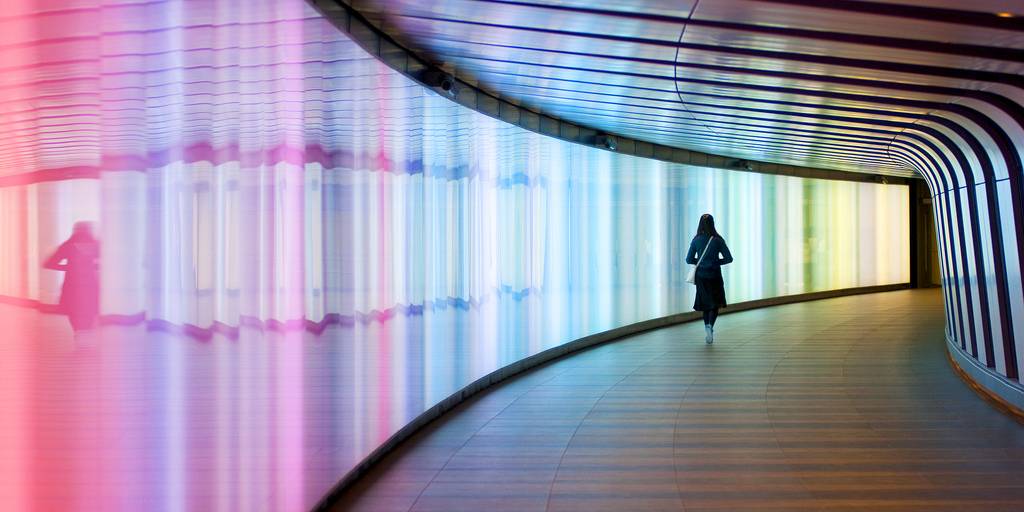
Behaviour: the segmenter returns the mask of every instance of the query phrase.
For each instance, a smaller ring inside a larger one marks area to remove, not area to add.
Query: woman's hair
[[[717,231],[716,231],[713,217],[709,214],[705,214],[701,216],[698,226],[697,233],[699,235],[705,235],[713,237],[721,237]]]
[[[80,241],[91,241],[95,239],[92,229],[92,223],[85,221],[74,222],[72,233],[72,239]]]

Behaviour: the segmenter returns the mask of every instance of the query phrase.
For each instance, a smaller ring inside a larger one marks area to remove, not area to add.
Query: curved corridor
[[[731,314],[721,317],[713,346],[703,344],[703,327],[695,322],[657,330],[575,354],[497,386],[455,409],[407,442],[346,493],[334,507],[340,510],[406,511],[507,510],[780,510],[1019,510],[1024,498],[1024,427],[977,396],[950,368],[943,338],[944,313],[941,292],[935,289],[884,293],[823,300]]]

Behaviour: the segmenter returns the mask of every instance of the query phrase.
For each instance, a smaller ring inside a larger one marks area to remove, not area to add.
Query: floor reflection
[[[331,325],[318,334],[304,330],[280,332],[241,327],[235,337],[216,334],[207,339],[147,329],[146,325],[108,325],[74,334],[63,316],[0,304],[0,322],[15,334],[3,369],[12,377],[0,397],[17,418],[4,439],[25,440],[6,467],[27,479],[17,497],[26,509],[99,510],[307,510],[354,465],[420,413],[472,381],[504,365],[565,341],[558,334],[522,326],[558,324],[536,321],[544,314],[543,299],[536,295],[510,296],[474,306],[436,306],[351,325]],[[589,327],[601,330],[600,320]]]

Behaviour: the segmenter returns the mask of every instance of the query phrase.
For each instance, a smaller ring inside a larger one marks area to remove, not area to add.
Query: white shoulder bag
[[[688,274],[686,281],[691,284],[695,283],[696,271],[707,252],[710,247],[712,240],[713,242],[714,237],[711,237],[706,245],[704,250],[701,255],[696,265],[693,265]]]

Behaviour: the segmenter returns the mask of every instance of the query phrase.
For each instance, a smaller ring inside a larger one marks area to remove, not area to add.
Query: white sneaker
[[[705,325],[706,332],[706,336],[705,340],[707,344],[712,344],[713,342],[713,328],[709,325]]]

